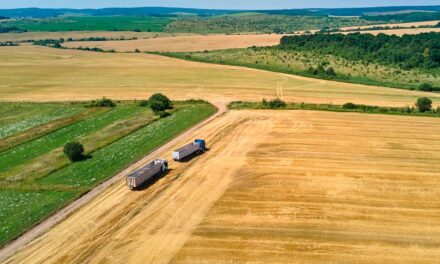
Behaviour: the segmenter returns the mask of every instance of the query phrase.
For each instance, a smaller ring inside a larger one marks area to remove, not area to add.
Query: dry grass
[[[254,46],[271,46],[279,44],[282,35],[270,34],[265,34],[257,35],[217,35],[195,36],[189,36],[169,37],[122,41],[90,42],[69,42],[62,45],[70,48],[77,47],[95,47],[107,50],[115,50],[121,52],[131,52],[138,48],[142,52],[152,51],[157,52],[183,52],[196,51],[213,50],[237,48],[244,48]]]
[[[237,67],[192,62],[146,54],[114,54],[55,49],[32,46],[0,47],[0,100],[29,101],[55,101],[96,99],[104,96],[116,99],[145,99],[154,92],[160,91],[175,99],[203,98],[208,100],[225,102],[233,100],[252,101],[275,97],[281,92],[283,100],[297,102],[324,103],[342,104],[348,102],[386,106],[402,106],[413,105],[417,98],[424,96],[430,96],[436,104],[440,102],[440,94],[427,93],[328,81]]]
[[[436,263],[440,257],[439,176],[440,126],[436,119],[429,118],[305,111],[233,111],[215,120],[187,139],[165,151],[163,156],[168,157],[170,150],[196,137],[207,138],[210,148],[208,152],[188,163],[170,163],[172,171],[148,189],[138,192],[130,192],[122,180],[94,200],[10,259],[5,263],[120,263],[320,263]],[[417,133],[423,126],[425,133]]]

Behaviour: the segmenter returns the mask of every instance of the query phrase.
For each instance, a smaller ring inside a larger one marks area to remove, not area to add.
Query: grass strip
[[[99,130],[108,125],[122,118],[133,115],[142,109],[136,106],[121,106],[106,112],[97,115],[85,120],[60,129],[44,136],[17,146],[4,152],[0,153],[0,173],[14,167],[63,145],[68,142],[76,140],[94,131]]]
[[[24,142],[32,140],[55,131],[64,127],[83,120],[93,115],[104,111],[108,109],[96,108],[91,108],[87,109],[85,108],[81,108],[85,110],[69,117],[57,119],[53,121],[34,127],[22,132],[5,138],[0,140],[0,152],[2,152],[16,146],[24,143]]]
[[[324,104],[296,103],[286,103],[282,106],[270,106],[270,103],[260,102],[249,102],[237,101],[235,102],[231,102],[228,106],[229,109],[234,110],[243,110],[248,109],[261,110],[265,109],[276,110],[311,110],[320,111],[343,112],[365,113],[370,114],[377,114],[398,115],[413,116],[436,117],[440,117],[440,108],[435,109],[424,113],[420,112],[414,108],[406,107],[384,107],[364,105],[359,105],[348,103],[344,105]]]

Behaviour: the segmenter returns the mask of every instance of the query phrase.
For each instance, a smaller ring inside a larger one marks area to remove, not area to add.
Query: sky
[[[323,8],[334,7],[338,8],[343,7],[358,7],[381,6],[423,5],[440,5],[440,0],[371,0],[367,1],[363,0],[12,0],[0,0],[0,8],[20,8],[29,7],[52,8],[92,8],[115,7],[138,7],[153,6],[176,7],[201,8],[220,9],[278,9],[301,8],[314,8],[319,7]]]

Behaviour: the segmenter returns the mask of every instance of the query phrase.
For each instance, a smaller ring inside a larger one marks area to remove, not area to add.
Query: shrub
[[[169,112],[164,111],[160,111],[156,113],[158,114],[160,118],[165,118],[171,115]]]
[[[357,108],[357,105],[349,102],[350,103],[347,103],[343,105],[343,109],[347,109],[352,110]]]
[[[416,105],[419,111],[423,113],[424,112],[430,111],[432,108],[432,102],[429,98],[425,97],[421,98],[419,98],[416,103]]]
[[[149,101],[147,100],[142,100],[139,102],[139,106],[144,107],[148,106],[149,105]]]
[[[104,98],[97,101],[92,101],[92,103],[88,105],[91,107],[115,107],[116,105],[116,104],[113,100],[109,99],[108,99],[104,97]]]
[[[81,160],[83,157],[84,148],[83,145],[77,142],[70,142],[65,145],[63,151],[66,156],[73,162],[75,162]]]
[[[429,92],[433,91],[434,89],[432,85],[428,83],[424,83],[420,85],[419,88],[420,91]]]
[[[156,112],[163,111],[167,109],[170,109],[172,105],[171,104],[171,100],[167,97],[164,95],[160,93],[156,93],[149,98],[149,104],[153,111]]]
[[[268,101],[266,104],[266,106],[272,109],[279,108],[284,108],[286,105],[286,103],[280,99],[278,98],[276,98],[276,99]]]

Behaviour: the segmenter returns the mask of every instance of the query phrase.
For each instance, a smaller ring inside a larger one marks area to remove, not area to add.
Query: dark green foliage
[[[287,50],[309,51],[318,52],[321,54],[330,54],[340,56],[349,60],[370,62],[374,62],[389,65],[395,65],[404,69],[423,68],[433,68],[440,67],[440,33],[426,33],[414,35],[405,35],[401,37],[393,35],[380,34],[376,36],[369,34],[353,33],[348,35],[340,34],[318,34],[295,36],[284,36],[281,40],[280,48]]]
[[[164,111],[171,108],[172,107],[171,100],[167,97],[164,95],[160,93],[156,93],[151,96],[148,101],[151,108],[154,112],[157,112]]]
[[[424,83],[420,85],[419,89],[420,91],[429,92],[433,91],[434,89],[432,85],[428,83]]]
[[[164,111],[160,111],[156,113],[158,114],[160,118],[165,118],[171,115],[171,113]]]
[[[89,105],[86,106],[90,107],[115,107],[116,105],[116,103],[112,100],[104,97],[104,98],[101,99],[96,101],[92,101]]]
[[[343,105],[343,108],[346,109],[356,109],[356,105],[352,103],[347,103]]]
[[[57,48],[61,48],[61,44],[64,43],[64,39],[62,38],[58,39],[51,39],[37,40],[33,42],[33,45],[44,46]]]
[[[139,102],[139,106],[144,107],[148,106],[149,105],[149,101],[147,100],[142,100]]]
[[[432,102],[429,98],[425,97],[421,98],[419,98],[416,103],[417,109],[418,107],[419,111],[423,113],[431,110],[432,108]]]
[[[18,33],[25,32],[27,31],[14,26],[0,26],[0,33]]]
[[[322,64],[315,68],[314,67],[310,67],[308,70],[308,73],[314,76],[321,78],[331,79],[335,77],[336,77],[336,73],[334,69],[331,67],[329,67],[325,68],[323,64]]]
[[[83,145],[78,142],[70,142],[65,145],[63,151],[66,156],[73,162],[75,162],[80,161],[83,157],[84,148]]]
[[[390,14],[386,15],[368,16],[362,16],[363,19],[370,21],[381,21],[402,22],[410,22],[429,21],[440,20],[440,12],[414,12],[410,13],[406,13]]]
[[[280,108],[284,108],[286,105],[286,103],[280,99],[278,98],[268,101],[267,102],[264,98],[262,102],[262,103],[266,108],[275,109]]]
[[[8,41],[6,42],[0,42],[0,47],[9,46],[18,46],[18,44],[13,42]]]

